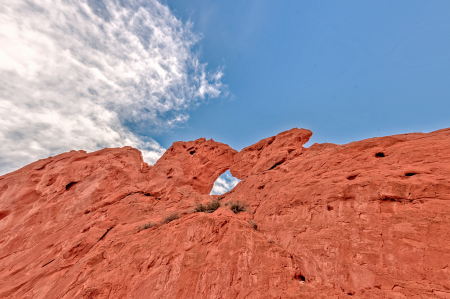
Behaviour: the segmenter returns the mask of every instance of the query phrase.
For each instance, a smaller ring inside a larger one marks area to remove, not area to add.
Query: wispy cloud
[[[159,144],[150,138],[134,134],[127,128],[132,127],[145,127],[151,131],[174,127],[188,119],[187,109],[208,98],[219,96],[225,90],[221,82],[222,71],[208,72],[205,65],[200,62],[192,48],[200,38],[191,31],[191,24],[184,24],[174,16],[168,8],[155,0],[66,0],[3,0],[0,8],[0,173],[8,172],[40,158],[74,149],[95,150],[105,147],[133,146],[142,150],[146,161],[154,163],[164,150]]]
[[[214,184],[213,188],[211,192],[212,195],[220,195],[225,193],[229,191],[235,187],[240,181],[240,180],[232,176],[229,170],[228,170],[218,178]]]

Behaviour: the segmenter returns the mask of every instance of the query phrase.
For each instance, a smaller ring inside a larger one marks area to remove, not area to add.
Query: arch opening
[[[232,176],[229,170],[228,170],[222,174],[215,182],[210,194],[211,195],[221,195],[233,189],[241,180],[237,179],[236,177]]]

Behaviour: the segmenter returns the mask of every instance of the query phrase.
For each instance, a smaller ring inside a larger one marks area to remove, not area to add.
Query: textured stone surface
[[[149,184],[146,187],[151,193],[160,196],[167,194],[176,195],[175,189],[182,187],[187,187],[201,194],[209,194],[213,187],[215,180],[223,173],[229,169],[234,156],[238,152],[227,145],[203,138],[189,142],[175,142],[155,164],[146,180]]]
[[[294,129],[260,141],[238,153],[226,145],[206,139],[175,143],[152,168],[144,163],[139,151],[131,148],[107,149],[92,153],[74,151],[35,162],[17,171],[0,177],[0,298],[450,298],[450,128],[426,134],[417,133],[369,139],[344,145],[318,144],[303,148],[311,135],[309,130]],[[220,196],[208,196],[217,177],[228,169],[242,180],[232,191]],[[206,203],[217,197],[224,204],[234,201],[245,203],[247,211],[235,214],[225,205],[212,213],[193,213],[196,203]],[[177,212],[179,218],[164,224],[165,217]],[[137,229],[150,221],[156,225],[144,230]]]
[[[250,146],[243,149],[234,157],[234,161],[231,167],[230,171],[232,175],[241,180],[252,174],[258,174],[274,168],[288,160],[290,160],[300,155],[304,149],[302,146],[309,140],[312,135],[311,131],[304,129],[299,129],[295,128],[288,131],[283,132],[275,136],[264,139]]]

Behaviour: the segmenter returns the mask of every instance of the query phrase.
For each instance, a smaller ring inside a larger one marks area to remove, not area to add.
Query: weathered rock
[[[303,149],[312,132],[294,129],[263,140],[237,153],[226,145],[205,139],[175,143],[152,168],[144,163],[138,150],[130,148],[106,149],[92,153],[74,151],[38,161],[0,178],[0,298],[450,298],[450,128],[423,135],[419,133],[369,139],[344,145],[318,144]],[[218,197],[223,204],[238,201],[245,204],[247,211],[235,214],[225,205],[212,213],[192,213],[197,202],[206,203],[216,197],[208,195],[216,178],[227,169],[242,180],[232,191]],[[179,217],[169,222],[165,218],[175,213]]]
[[[216,142],[212,139],[208,141],[204,138],[189,142],[175,142],[155,164],[153,168],[149,171],[149,175],[147,179],[149,183],[146,187],[151,193],[158,197],[171,194],[174,197],[179,192],[173,191],[182,187],[186,187],[200,194],[209,194],[213,187],[214,183],[220,175],[229,169],[234,156],[238,152],[224,144]]]
[[[234,157],[234,161],[231,167],[230,171],[232,175],[241,180],[252,174],[257,174],[267,170],[271,170],[281,164],[298,156],[302,153],[304,144],[307,143],[312,135],[311,131],[304,129],[299,129],[295,128],[288,131],[283,132],[275,136],[264,139],[250,146],[243,149]]]

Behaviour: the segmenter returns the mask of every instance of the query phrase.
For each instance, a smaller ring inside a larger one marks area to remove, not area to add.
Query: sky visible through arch
[[[0,5],[0,174],[7,173],[36,160],[74,149],[92,151],[105,147],[118,147],[129,145],[139,148],[148,162],[153,163],[174,141],[195,139],[203,137],[225,143],[238,150],[269,136],[294,127],[311,129],[314,134],[309,144],[316,142],[346,143],[366,138],[411,132],[428,132],[450,126],[450,17],[450,1],[279,1],[251,0],[247,1],[179,0],[73,0],[67,1],[45,0],[4,0]],[[233,180],[223,175],[226,185]]]

